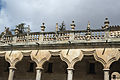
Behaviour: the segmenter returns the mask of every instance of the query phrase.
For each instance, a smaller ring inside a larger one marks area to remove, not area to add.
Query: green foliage
[[[0,38],[4,36],[11,36],[12,34],[12,32],[8,29],[10,28],[5,27],[5,31],[0,34]]]
[[[63,21],[59,28],[59,31],[65,31],[66,30],[65,26],[64,21]]]
[[[16,25],[16,29],[18,29],[19,33],[20,34],[24,34],[25,32],[25,26],[24,28],[25,24],[26,23],[23,23]]]

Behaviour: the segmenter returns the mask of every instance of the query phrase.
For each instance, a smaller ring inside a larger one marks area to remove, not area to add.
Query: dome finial
[[[58,30],[58,23],[56,23],[56,33]]]
[[[87,29],[90,29],[90,21],[88,21]]]
[[[72,21],[71,28],[74,32],[75,29],[75,25],[74,21]]]
[[[41,30],[41,32],[44,32],[45,30],[45,23],[42,23]]]
[[[101,28],[106,29],[108,28],[110,23],[108,19],[108,17],[106,17],[104,22],[104,26]]]

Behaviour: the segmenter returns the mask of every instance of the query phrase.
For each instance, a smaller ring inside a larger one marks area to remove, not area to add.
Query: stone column
[[[36,51],[37,50],[33,51],[32,52],[30,55],[32,60],[37,64],[36,71],[36,80],[41,80],[42,68],[43,70],[42,66],[44,63],[50,59],[51,55],[47,50],[38,50]]]
[[[76,62],[81,61],[82,57],[83,59],[83,55],[80,50],[81,49],[71,49],[69,50],[62,50],[61,55],[60,53],[60,58],[67,63],[68,67],[67,69],[68,73],[67,80],[72,80],[73,78],[73,72],[74,66]]]
[[[109,80],[109,70],[110,66],[113,62],[118,61],[120,57],[119,50],[118,48],[109,48],[103,49],[105,48],[101,49],[96,49],[94,53],[93,53],[95,60],[96,60],[101,63],[102,63],[102,64],[104,68],[103,71],[104,69],[104,80]]]
[[[109,69],[103,69],[104,73],[104,80],[109,80]]]
[[[9,67],[9,75],[8,80],[13,80],[14,76],[14,73],[16,68],[14,67]]]
[[[5,60],[9,62],[10,64],[9,71],[9,75],[8,80],[13,80],[14,76],[14,73],[16,68],[15,67],[16,63],[17,63],[22,60],[23,56],[21,52],[17,51],[13,51],[11,52],[7,52],[5,55]]]
[[[36,68],[36,80],[41,80],[42,69],[40,68]]]
[[[70,68],[67,69],[68,73],[67,80],[73,80],[73,68],[70,69]]]

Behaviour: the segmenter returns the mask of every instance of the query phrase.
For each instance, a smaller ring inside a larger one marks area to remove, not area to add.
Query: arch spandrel
[[[10,51],[6,52],[5,56],[5,60],[9,62],[10,63],[10,67],[16,68],[15,67],[16,63],[22,60],[23,56],[22,52],[20,51]]]
[[[116,48],[108,48],[104,49],[96,49],[93,55],[94,55],[95,60],[96,60],[102,63],[105,69],[109,69],[110,65],[115,61],[116,61],[120,58],[120,54],[118,49]]]
[[[69,50],[65,49],[67,50],[62,50],[60,55],[61,59],[67,63],[69,69],[70,68],[74,68],[74,64],[78,61],[79,61],[83,58],[83,54],[82,54],[80,49],[71,49]]]
[[[34,50],[36,51],[32,51],[32,53],[30,55],[32,60],[37,64],[37,68],[41,68],[42,70],[42,66],[44,63],[45,62],[49,60],[51,56],[50,52],[47,50]]]

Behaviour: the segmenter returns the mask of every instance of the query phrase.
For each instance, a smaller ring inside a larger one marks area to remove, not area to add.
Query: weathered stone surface
[[[69,69],[70,68],[74,68],[74,64],[78,61],[79,61],[83,58],[83,54],[81,53],[80,49],[65,49],[67,50],[62,50],[61,54],[60,55],[61,59],[67,63]]]
[[[120,57],[120,53],[118,49],[119,48],[105,48],[101,49],[96,49],[95,53],[94,54],[95,59],[103,64],[104,68],[105,69],[109,69],[110,65],[114,62],[118,60]]]
[[[47,50],[34,50],[36,51],[32,51],[32,53],[30,55],[32,60],[35,61],[36,65],[37,63],[37,68],[41,68],[42,70],[42,66],[44,63],[45,62],[49,60],[51,56],[50,52]]]
[[[6,62],[7,60],[10,64],[10,68],[11,67],[15,68],[16,63],[22,60],[23,56],[24,55],[20,52],[22,51],[9,51],[7,52],[6,52],[5,56]]]

